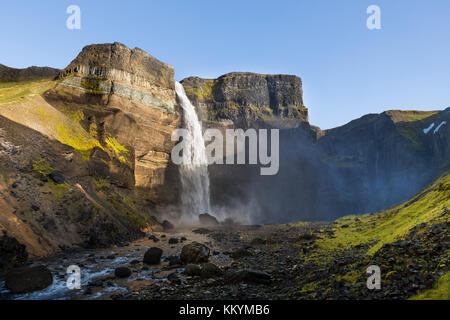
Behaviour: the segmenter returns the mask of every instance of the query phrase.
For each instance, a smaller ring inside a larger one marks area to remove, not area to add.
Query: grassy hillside
[[[302,242],[297,245],[304,247],[302,258],[305,274],[299,279],[302,296],[327,299],[342,298],[371,298],[380,299],[387,298],[450,299],[449,280],[449,267],[450,245],[449,241],[450,203],[450,173],[447,172],[432,184],[406,202],[375,214],[348,216],[338,219],[331,227],[320,230],[315,241],[311,244]],[[366,272],[367,267],[372,264],[380,266],[382,274],[382,291],[368,291],[364,283],[368,276]]]

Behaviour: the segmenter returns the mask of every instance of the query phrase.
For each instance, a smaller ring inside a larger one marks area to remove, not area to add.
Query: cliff
[[[87,46],[64,70],[44,69],[30,77],[24,77],[28,72],[12,72],[20,76],[2,78],[0,91],[0,229],[25,246],[30,257],[43,256],[71,248],[107,246],[136,238],[149,229],[163,229],[154,216],[159,216],[156,206],[176,203],[178,199],[178,170],[169,161],[173,143],[170,139],[172,131],[178,127],[180,118],[175,97],[173,67],[161,62],[139,49],[130,49],[118,43]]]
[[[216,79],[204,79],[196,77],[190,77],[181,81],[191,102],[196,106],[202,120],[206,122],[219,123],[226,121],[232,121],[235,127],[242,128],[257,127],[290,128],[299,126],[303,122],[308,122],[308,112],[303,103],[302,80],[294,75],[267,75],[252,73],[234,72],[222,76]]]
[[[170,187],[165,189],[169,164],[169,157],[172,147],[170,136],[173,130],[178,126],[179,115],[176,109],[174,70],[172,66],[161,62],[139,48],[131,49],[119,43],[86,46],[81,52],[59,75],[61,81],[55,89],[46,95],[46,99],[63,109],[61,102],[72,104],[76,110],[82,110],[85,120],[83,126],[88,132],[92,126],[97,128],[94,136],[106,150],[110,158],[118,160],[109,164],[108,171],[119,171],[117,178],[126,185],[140,192],[144,198],[150,196],[151,200],[158,203],[173,202],[177,199],[176,189]],[[122,147],[114,148],[111,138]],[[175,171],[168,174],[176,175]],[[128,151],[122,153],[121,149]]]

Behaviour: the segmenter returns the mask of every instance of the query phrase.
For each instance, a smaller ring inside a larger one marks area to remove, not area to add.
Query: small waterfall
[[[190,133],[186,139],[186,151],[189,159],[191,160],[189,164],[180,164],[179,169],[181,178],[182,190],[181,199],[184,217],[191,217],[210,212],[210,197],[209,188],[208,161],[205,149],[205,144],[203,138],[201,125],[198,118],[194,107],[191,103],[186,95],[184,88],[180,83],[176,82],[175,85],[177,97],[184,112],[184,127]]]

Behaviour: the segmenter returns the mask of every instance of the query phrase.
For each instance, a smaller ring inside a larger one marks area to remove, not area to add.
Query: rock
[[[179,243],[179,240],[176,238],[170,238],[168,241],[169,244],[175,244]]]
[[[201,272],[201,269],[199,265],[193,264],[187,264],[185,267],[184,274],[188,276],[200,276]]]
[[[259,238],[255,238],[250,242],[252,246],[253,245],[262,245],[266,244],[266,240]]]
[[[252,254],[251,252],[246,249],[242,248],[238,248],[238,249],[233,250],[231,254],[229,255],[234,259],[238,259],[244,257],[251,256]]]
[[[168,231],[174,229],[174,225],[169,221],[168,220],[164,220],[162,223],[162,226],[164,231]]]
[[[167,261],[169,261],[169,266],[171,266],[180,265],[181,263],[180,257],[176,255],[172,255],[168,257],[167,256]]]
[[[129,268],[125,267],[119,267],[115,269],[115,276],[119,278],[126,278],[130,276],[131,276],[131,270]]]
[[[28,252],[27,254],[26,246],[18,242],[14,237],[10,237],[5,233],[0,239],[0,275],[13,267],[17,267],[23,264],[27,261],[28,257]]]
[[[37,205],[33,204],[32,206],[31,204],[31,209],[34,211],[39,211],[40,209],[41,208]]]
[[[201,224],[205,226],[215,226],[219,225],[219,223],[217,219],[213,216],[207,213],[203,213],[205,214],[201,214],[198,216],[200,223]]]
[[[44,266],[36,266],[34,267],[26,267],[14,269],[7,273],[5,280],[5,286],[13,293],[26,293],[41,290],[46,288],[53,283],[53,278],[52,274],[49,269]]]
[[[212,232],[211,230],[204,228],[199,228],[197,229],[196,229],[192,231],[193,233],[202,234],[208,234]]]
[[[267,75],[244,72],[232,72],[213,80],[191,77],[184,79],[182,83],[191,102],[196,106],[202,105],[207,111],[208,119],[215,121],[223,119],[231,120],[235,127],[243,128],[254,127],[264,121],[274,119],[287,119],[280,125],[299,124],[307,121],[308,113],[303,103],[302,92],[302,80],[294,75]],[[270,116],[264,116],[268,108]]]
[[[234,283],[244,282],[248,283],[261,284],[270,284],[271,282],[271,278],[269,274],[260,271],[248,269],[244,269],[234,273],[229,276],[229,280]]]
[[[153,240],[154,243],[159,242],[159,240],[155,235],[151,235],[147,238],[150,240]]]
[[[115,255],[113,254],[109,255],[105,258],[107,259],[110,259],[111,260],[115,259]]]
[[[50,179],[51,179],[57,184],[63,184],[65,181],[65,179],[62,173],[63,172],[57,171],[59,170],[55,170],[48,175]]]
[[[210,251],[210,249],[206,246],[197,242],[192,242],[192,243],[184,246],[181,253],[180,258],[183,264],[208,262]]]
[[[223,271],[217,266],[215,264],[209,263],[205,263],[201,265],[201,269],[200,276],[203,278],[211,278],[218,277],[223,275]]]
[[[144,261],[144,263],[151,265],[155,265],[160,263],[161,258],[163,251],[162,249],[156,247],[152,247],[145,253],[143,261]]]

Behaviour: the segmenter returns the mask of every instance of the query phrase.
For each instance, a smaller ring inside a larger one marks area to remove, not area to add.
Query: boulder
[[[201,265],[201,269],[200,276],[203,278],[210,278],[219,277],[223,275],[223,271],[217,266],[215,264],[209,263],[205,263]]]
[[[195,264],[187,264],[185,267],[184,274],[188,276],[200,276],[201,272],[201,269],[199,265]]]
[[[33,267],[26,267],[14,269],[7,273],[5,280],[5,286],[13,293],[26,293],[41,290],[46,288],[53,283],[53,278],[52,274],[49,269],[44,266],[35,266]]]
[[[230,275],[229,278],[230,282],[236,283],[243,282],[257,284],[270,284],[271,282],[271,278],[269,274],[256,270],[247,269],[243,269],[236,272]]]
[[[184,246],[181,253],[180,258],[183,264],[208,262],[210,251],[210,249],[206,246],[197,242],[193,242],[189,244]]]
[[[131,276],[131,270],[129,268],[125,267],[119,267],[115,269],[115,276],[119,278],[126,278],[130,276]]]
[[[179,239],[177,238],[170,238],[168,241],[169,244],[175,244],[179,243]]]
[[[201,224],[205,226],[215,226],[219,225],[219,223],[217,219],[213,216],[207,213],[203,213],[205,214],[201,214],[198,216],[200,223]]]
[[[25,263],[28,258],[28,254],[25,245],[19,243],[15,238],[7,236],[5,232],[3,237],[0,238],[0,274],[8,270],[13,267],[19,266]]]
[[[152,247],[145,253],[143,261],[144,261],[144,263],[151,265],[155,265],[160,263],[163,250],[159,248],[155,247]]]

